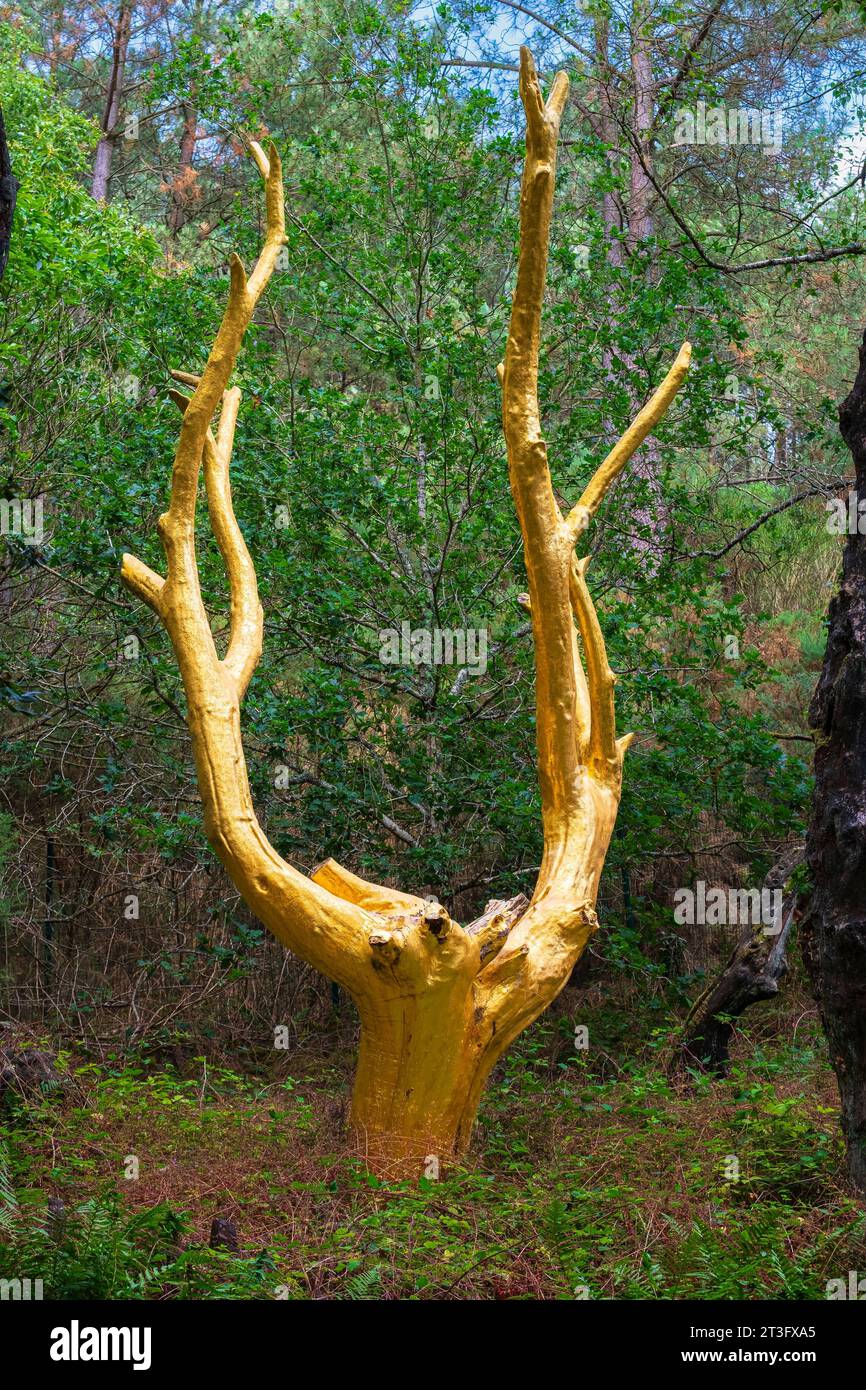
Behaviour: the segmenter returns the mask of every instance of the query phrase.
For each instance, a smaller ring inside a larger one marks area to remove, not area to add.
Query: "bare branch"
[[[727,264],[716,260],[709,255],[699,240],[658,182],[645,160],[637,142],[633,142],[635,152],[646,174],[676,225],[706,265],[719,272],[732,275],[799,264],[822,264],[842,257],[866,255],[866,243],[853,242],[841,247],[823,248],[813,251],[767,258],[735,264]]]
[[[141,561],[131,556],[125,556],[123,578],[128,588],[146,603],[156,614],[160,616],[160,603],[165,580]]]
[[[525,15],[556,36],[586,59],[588,63],[593,63],[593,55],[562,29],[554,23],[528,7],[522,4],[517,0],[499,0],[500,3],[517,12]],[[521,54],[528,50],[521,48]]]
[[[800,492],[793,497],[785,500],[764,513],[754,522],[739,533],[717,551],[690,551],[690,558],[708,558],[714,560],[720,559],[754,533],[774,517],[802,501],[818,495],[824,495],[850,485],[851,480],[839,479],[811,487]]]

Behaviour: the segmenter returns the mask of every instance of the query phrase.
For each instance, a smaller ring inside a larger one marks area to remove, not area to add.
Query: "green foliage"
[[[728,1081],[695,1080],[683,1091],[660,1075],[652,1048],[605,1075],[613,1018],[591,1015],[591,1052],[564,1051],[568,1019],[537,1024],[520,1040],[485,1098],[471,1164],[414,1187],[372,1180],[359,1164],[334,1155],[321,1074],[267,1080],[207,1067],[194,1079],[139,1065],[71,1067],[78,1092],[22,1103],[8,1128],[11,1158],[0,1164],[0,1277],[43,1279],[46,1298],[216,1299],[331,1298],[366,1301],[380,1299],[823,1299],[827,1282],[863,1265],[866,1218],[840,1185],[842,1157],[824,1063],[810,1033],[795,1046],[748,1042]],[[231,1200],[243,1244],[239,1254],[208,1250],[201,1237],[225,1200]],[[130,1149],[141,1156],[141,1184],[112,1180]],[[170,1184],[171,1197],[151,1201],[152,1177]],[[59,1218],[46,1204],[48,1190],[63,1199],[67,1211]],[[741,1166],[736,1181],[727,1176],[732,1154]]]

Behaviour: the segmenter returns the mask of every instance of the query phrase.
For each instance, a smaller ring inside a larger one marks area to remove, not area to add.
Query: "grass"
[[[198,1060],[196,1074],[184,1076],[139,1056],[98,1063],[65,1056],[66,1084],[40,1096],[6,1101],[5,1153],[0,1174],[0,1277],[43,1278],[46,1298],[621,1299],[822,1299],[827,1281],[866,1266],[866,1209],[845,1190],[835,1088],[818,1035],[799,1028],[797,1042],[762,1032],[741,1038],[732,1075],[722,1082],[696,1077],[674,1087],[659,1068],[660,1036],[612,1070],[602,1039],[622,1021],[601,1017],[590,1024],[598,1053],[570,1049],[573,1024],[563,1016],[537,1023],[514,1049],[487,1092],[472,1153],[465,1166],[417,1188],[379,1184],[344,1150],[341,1137],[351,1058],[336,1052],[329,1062],[279,1053],[268,1075],[245,1075]],[[240,1233],[238,1254],[208,1249],[209,1224],[215,1215],[232,1217]]]

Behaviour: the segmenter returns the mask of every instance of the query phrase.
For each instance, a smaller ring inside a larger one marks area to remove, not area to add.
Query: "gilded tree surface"
[[[282,176],[277,151],[251,146],[266,189],[267,231],[261,255],[248,279],[237,257],[232,262],[229,302],[202,375],[173,373],[193,394],[171,393],[183,413],[168,510],[158,524],[167,561],[164,578],[127,554],[123,561],[123,581],[158,614],[171,638],[185,687],[189,723],[208,837],[245,902],[280,941],[352,994],[361,1019],[361,1040],[351,1119],[354,1140],[375,1172],[416,1175],[433,1159],[444,1162],[465,1151],[486,1077],[506,1048],[558,995],[597,924],[594,902],[620,799],[624,755],[631,736],[616,738],[613,677],[587,579],[588,559],[576,559],[575,546],[633,453],[666,411],[689,369],[690,347],[685,343],[666,379],[595,472],[576,506],[564,516],[554,494],[540,422],[537,388],[542,312],[560,122],[568,93],[568,78],[558,73],[545,103],[531,54],[521,49],[520,90],[526,116],[526,152],[521,194],[519,264],[504,362],[499,367],[510,484],[523,536],[535,654],[538,764],[545,852],[532,898],[490,903],[480,919],[461,927],[439,904],[365,881],[328,859],[308,879],[281,858],[267,840],[253,809],[241,738],[240,703],[261,652],[262,622],[255,571],[232,509],[229,468],[241,392],[228,385],[243,339],[285,241]],[[228,575],[231,600],[230,643],[219,659],[200,592],[195,550],[195,505],[202,466],[210,519]]]

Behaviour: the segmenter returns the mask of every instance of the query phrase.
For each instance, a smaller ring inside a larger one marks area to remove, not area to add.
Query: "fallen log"
[[[741,935],[723,970],[702,992],[691,1008],[676,1039],[668,1060],[667,1071],[672,1074],[691,1067],[719,1076],[726,1074],[730,1064],[729,1047],[736,1020],[753,1004],[774,997],[787,970],[787,947],[791,929],[798,916],[798,893],[792,890],[784,894],[779,919],[769,931],[763,922],[748,925]],[[804,846],[800,844],[789,849],[768,874],[764,882],[764,889],[771,892],[783,889],[804,856]]]

